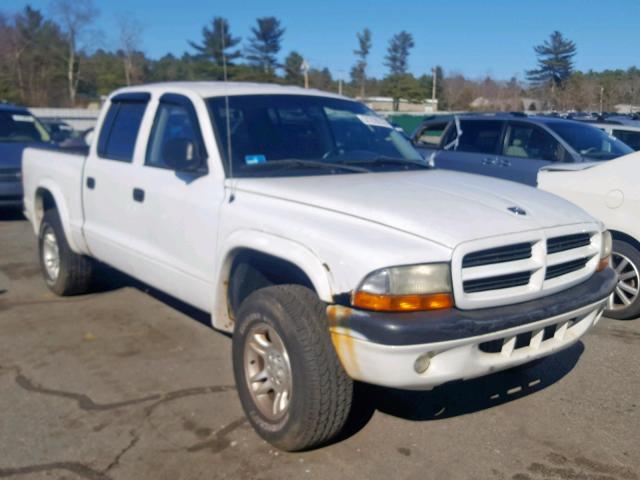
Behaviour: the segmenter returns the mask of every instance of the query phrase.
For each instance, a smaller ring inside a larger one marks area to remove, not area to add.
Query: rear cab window
[[[101,158],[106,159],[127,162],[131,163],[141,123],[150,97],[149,93],[128,93],[114,96],[102,125],[98,141],[98,154]]]

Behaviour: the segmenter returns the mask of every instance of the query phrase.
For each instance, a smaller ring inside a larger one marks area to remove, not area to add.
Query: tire
[[[61,297],[85,293],[90,289],[93,267],[93,261],[88,257],[77,254],[70,249],[57,210],[49,209],[44,214],[39,233],[39,259],[42,272],[46,283],[50,290]],[[55,266],[55,260],[57,252],[57,270]]]
[[[608,307],[605,311],[606,316],[614,319],[625,320],[636,318],[640,315],[640,251],[633,245],[627,242],[620,240],[614,240],[612,251],[612,266],[617,272],[620,277],[617,286],[609,301]]]
[[[244,300],[238,312],[232,346],[234,375],[241,403],[248,420],[259,435],[274,446],[287,451],[300,451],[326,444],[341,432],[349,415],[354,393],[353,381],[342,368],[330,338],[324,306],[313,291],[298,285],[277,285],[257,290]],[[259,356],[250,345],[259,343],[261,347],[268,338],[271,346],[262,350],[269,352],[278,346],[278,337],[285,352],[280,359],[284,359],[284,368],[279,368],[283,363],[271,362],[277,366],[277,375],[269,377],[266,373],[260,381],[248,382],[254,371],[266,371],[267,361],[265,356]],[[277,384],[279,372],[290,372],[289,395],[282,395],[288,402],[272,402],[283,408],[278,412],[269,406],[270,399],[278,399],[276,389],[258,397],[253,392],[257,387]]]

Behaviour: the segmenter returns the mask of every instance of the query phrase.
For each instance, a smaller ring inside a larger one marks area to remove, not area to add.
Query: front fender
[[[242,229],[235,231],[221,243],[222,247],[217,258],[221,259],[217,268],[216,283],[219,287],[214,305],[212,322],[214,327],[226,331],[233,331],[233,320],[229,315],[227,303],[227,289],[229,276],[233,261],[237,252],[248,249],[273,256],[289,262],[297,266],[307,275],[320,299],[329,303],[333,301],[333,280],[329,268],[311,249],[300,243],[284,237],[258,230],[250,229]]]

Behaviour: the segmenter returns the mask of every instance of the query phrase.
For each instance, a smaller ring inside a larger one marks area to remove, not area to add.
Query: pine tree
[[[304,59],[297,51],[292,51],[285,59],[284,65],[285,75],[285,79],[290,83],[296,85],[303,85],[303,79],[302,66]]]
[[[238,50],[229,50],[238,45],[241,39],[231,35],[228,21],[222,17],[214,17],[211,21],[210,26],[203,27],[202,32],[202,42],[199,44],[189,41],[190,45],[198,52],[200,58],[206,59],[212,61],[218,66],[223,66],[225,56],[227,64],[233,64],[233,61],[241,57],[241,52]]]
[[[553,87],[563,88],[573,71],[573,58],[576,54],[576,47],[575,43],[563,37],[562,33],[555,31],[550,36],[550,40],[545,40],[543,44],[533,47],[538,58],[537,60],[538,68],[533,70],[527,71],[527,77],[530,82],[537,86],[549,85]]]
[[[385,64],[389,69],[390,75],[403,75],[407,73],[408,69],[408,60],[410,49],[415,46],[413,38],[411,34],[405,31],[401,31],[401,32],[393,36],[389,43],[385,60]]]
[[[351,70],[351,76],[352,82],[360,87],[360,97],[365,98],[366,78],[366,70],[368,65],[367,61],[372,45],[370,29],[366,28],[361,32],[356,34],[358,40],[359,46],[358,50],[353,50],[358,60]]]
[[[253,35],[250,39],[246,55],[247,60],[252,64],[263,69],[265,73],[272,75],[279,66],[277,58],[277,55],[281,48],[282,37],[285,31],[281,25],[279,20],[274,17],[257,18],[257,26],[251,29]]]

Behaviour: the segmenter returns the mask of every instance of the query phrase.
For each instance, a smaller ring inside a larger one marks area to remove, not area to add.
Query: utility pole
[[[341,95],[343,94],[343,80],[342,78],[343,70],[338,70],[338,76],[339,74],[338,81],[338,94]]]
[[[434,68],[432,68],[432,100],[436,101],[436,94],[437,74],[437,70],[434,66]]]
[[[310,66],[307,60],[305,59],[304,59],[301,65],[301,69],[303,73],[304,77],[304,88],[307,89],[309,88],[309,78],[308,74]]]
[[[600,88],[600,112],[601,116],[603,112],[603,102],[604,88],[602,85]]]

